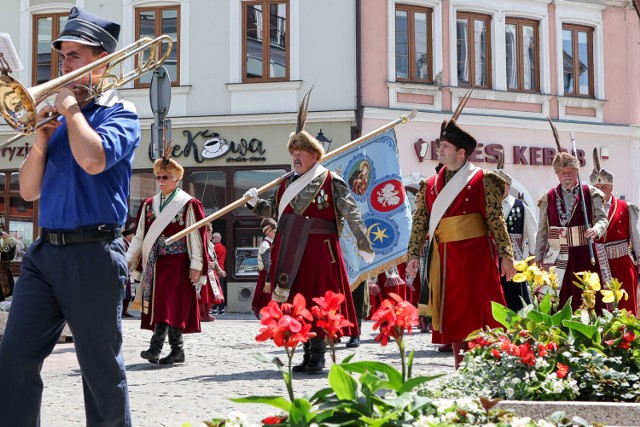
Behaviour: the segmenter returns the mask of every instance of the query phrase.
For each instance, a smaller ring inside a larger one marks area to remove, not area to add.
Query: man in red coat
[[[310,134],[303,129],[306,112],[307,93],[301,104],[296,132],[290,135],[288,150],[292,157],[294,172],[285,178],[275,192],[267,199],[258,199],[257,189],[253,188],[245,193],[248,208],[260,217],[277,219],[278,229],[273,246],[271,271],[272,299],[281,302],[291,302],[296,294],[303,294],[309,308],[314,304],[312,298],[323,297],[328,290],[345,295],[345,300],[341,307],[341,313],[355,326],[342,329],[345,336],[359,336],[355,310],[346,269],[339,242],[339,238],[346,220],[355,238],[360,255],[368,262],[373,262],[373,252],[360,211],[344,180],[337,174],[324,168],[318,161],[325,154],[322,145]],[[314,327],[317,337],[304,344],[304,358],[302,364],[295,366],[293,372],[319,373],[324,368],[326,347],[324,331]]]
[[[419,191],[416,197],[416,210],[413,216],[408,251],[407,275],[415,276],[418,272],[420,252],[426,241],[428,261],[419,306],[420,315],[432,315],[433,343],[452,344],[456,369],[462,360],[466,337],[472,332],[480,328],[501,326],[493,319],[491,304],[492,300],[505,306],[498,267],[499,258],[504,273],[509,281],[515,274],[511,244],[502,212],[502,197],[506,183],[494,173],[477,167],[468,161],[477,144],[475,139],[456,125],[455,120],[443,122],[437,150],[439,162],[444,165],[435,176],[421,182]]]
[[[152,363],[168,364],[183,363],[185,359],[183,333],[199,333],[201,329],[197,292],[206,284],[208,265],[205,242],[204,227],[171,244],[166,243],[167,238],[183,230],[205,217],[201,202],[180,189],[177,185],[183,176],[184,168],[171,158],[161,158],[154,162],[154,174],[161,192],[152,198],[145,199],[139,209],[136,231],[127,253],[127,261],[141,281],[137,297],[141,305],[141,328],[153,331],[149,349],[141,352],[141,357]],[[159,358],[167,335],[172,350],[167,356]]]
[[[559,304],[562,308],[571,296],[572,300],[572,310],[578,310],[582,303],[582,290],[573,283],[576,278],[574,274],[585,271],[596,273],[601,277],[600,264],[592,240],[600,238],[606,233],[608,223],[606,214],[603,209],[603,193],[595,187],[579,184],[578,175],[580,164],[577,158],[565,152],[558,152],[553,161],[554,171],[558,177],[560,184],[543,195],[538,202],[539,220],[535,254],[537,264],[547,268],[555,266],[560,286]],[[595,307],[597,311],[605,307],[601,296],[598,296]],[[582,207],[583,196],[586,208],[586,219]],[[591,259],[590,245],[595,258]]]
[[[594,169],[590,176],[590,183],[604,193],[604,210],[608,216],[609,223],[606,233],[596,241],[597,252],[601,261],[602,283],[607,283],[611,278],[615,278],[621,283],[622,287],[628,294],[628,298],[619,302],[619,308],[627,309],[630,313],[637,314],[637,299],[638,277],[640,250],[640,238],[637,227],[639,207],[618,198],[612,195],[614,184],[614,175],[600,167],[597,151],[594,147],[593,157],[594,161]],[[630,251],[631,247],[636,258],[632,258]]]

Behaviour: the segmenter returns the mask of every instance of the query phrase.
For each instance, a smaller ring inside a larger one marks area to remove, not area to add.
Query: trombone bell
[[[0,76],[0,113],[10,126],[15,130],[23,134],[30,134],[35,131],[37,123],[37,116],[36,103],[32,96],[26,88],[16,80],[3,72]]]

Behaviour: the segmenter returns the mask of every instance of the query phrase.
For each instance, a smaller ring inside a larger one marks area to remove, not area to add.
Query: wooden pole
[[[409,115],[402,115],[397,119],[382,126],[324,155],[318,162],[325,162],[351,149],[365,141],[390,129],[402,123],[403,124],[412,119],[416,116],[416,110],[413,110]],[[205,225],[247,203],[250,198],[244,197],[235,201],[205,218],[188,227],[182,231],[173,235],[166,240],[166,244],[170,244]],[[292,173],[290,172],[280,177],[279,177],[257,189],[258,195],[277,186]]]

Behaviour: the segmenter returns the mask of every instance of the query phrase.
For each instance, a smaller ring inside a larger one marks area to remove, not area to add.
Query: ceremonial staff
[[[397,119],[382,126],[356,139],[345,145],[325,154],[318,162],[324,162],[364,142],[369,139],[386,131],[394,127],[399,124],[404,124],[415,117],[418,112],[413,109],[409,115],[402,115]],[[170,244],[205,225],[233,210],[246,204],[251,198],[246,196],[226,206],[205,218],[186,228],[182,231],[166,239],[166,243]],[[258,194],[262,193],[279,185],[282,181],[290,176],[294,172],[290,172],[280,177],[279,177],[256,190]]]
[[[579,169],[578,170],[578,184],[580,187],[581,201],[581,205],[585,223],[585,228],[589,230],[590,226],[585,198],[584,191],[581,182],[580,178]],[[593,245],[593,241],[592,237],[587,239],[589,249],[590,257],[590,261],[592,265],[595,265],[595,259]],[[570,136],[572,143],[574,155],[577,156],[576,142],[575,140],[574,133],[570,131]]]

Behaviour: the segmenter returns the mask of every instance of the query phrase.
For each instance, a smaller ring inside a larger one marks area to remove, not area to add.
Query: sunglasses
[[[161,180],[166,181],[170,179],[170,176],[166,175],[158,175],[160,176],[155,176],[155,178],[158,182],[159,181]]]

